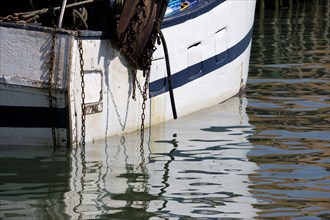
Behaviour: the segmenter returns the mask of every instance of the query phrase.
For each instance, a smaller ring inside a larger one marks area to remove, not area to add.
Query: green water
[[[0,149],[0,219],[220,219],[330,219],[330,178],[329,174],[330,150],[330,104],[329,23],[330,1],[320,1],[316,4],[302,4],[298,7],[257,12],[254,31],[248,87],[244,96],[232,98],[226,102],[189,116],[154,127],[146,131],[146,140],[141,148],[139,132],[122,137],[110,138],[86,145],[85,149],[81,148],[68,151],[64,149],[52,156],[52,149],[34,148],[29,150],[16,148]]]

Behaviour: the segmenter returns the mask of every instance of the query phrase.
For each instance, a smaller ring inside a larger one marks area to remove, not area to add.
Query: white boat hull
[[[56,142],[61,146],[71,146],[79,144],[82,140],[81,73],[79,51],[75,32],[63,30],[56,32],[55,72],[52,82],[53,107],[49,109],[49,55],[51,48],[52,30],[48,28],[13,25],[3,23],[0,27],[0,48],[1,52],[0,63],[0,104],[1,112],[0,133],[1,145],[53,145],[52,130],[55,130]],[[178,117],[184,116],[224,101],[237,94],[245,87],[247,79],[254,17],[255,1],[247,1],[227,0],[197,17],[192,17],[183,22],[179,22],[174,19],[165,20],[162,30],[166,39],[172,74],[172,83]],[[138,87],[136,87],[136,101],[132,100],[133,90],[132,70],[113,44],[100,32],[84,31],[83,36],[84,83],[86,111],[86,143],[109,136],[132,132],[141,128],[142,100]],[[163,48],[160,44],[153,57],[149,86],[150,96],[146,103],[145,116],[145,127],[173,119],[166,75],[166,68]],[[141,72],[137,72],[138,80],[143,88],[144,80]]]

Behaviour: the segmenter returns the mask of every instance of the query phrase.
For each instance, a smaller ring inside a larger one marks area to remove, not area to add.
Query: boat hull
[[[82,40],[83,58],[80,57],[77,33],[72,31],[58,30],[55,35],[55,62],[53,75],[50,81],[52,41],[54,37],[54,31],[50,28],[1,23],[0,28],[1,37],[0,44],[1,53],[0,86],[1,95],[0,103],[1,115],[0,130],[1,145],[40,145],[45,146],[57,144],[61,146],[77,146],[83,139],[82,134],[85,134],[85,142],[91,142],[109,136],[122,134],[141,129],[143,115],[145,127],[164,122],[173,119],[172,107],[169,95],[169,84],[166,75],[166,65],[164,51],[162,45],[158,45],[153,57],[149,82],[149,96],[144,110],[142,109],[143,99],[140,91],[145,82],[142,72],[137,72],[137,83],[133,77],[134,71],[119,51],[115,44],[110,41],[107,35],[101,32],[82,31]],[[185,13],[186,18],[172,16],[164,19],[162,31],[167,42],[171,73],[171,79],[178,117],[182,117],[197,111],[222,102],[239,93],[245,86],[247,81],[255,5],[255,1],[243,1],[229,0],[219,2],[198,15]],[[84,97],[85,113],[82,118],[82,96]],[[81,121],[85,117],[85,128]],[[136,94],[136,101],[131,97]]]

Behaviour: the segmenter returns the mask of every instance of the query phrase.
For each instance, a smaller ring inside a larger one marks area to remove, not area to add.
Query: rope
[[[46,13],[49,11],[49,8],[44,8],[39,10],[28,12],[22,13],[24,14],[20,17],[24,19],[25,19]],[[70,8],[86,4],[96,2],[102,2],[102,0],[87,0],[79,2],[75,3],[69,4],[64,8]],[[54,7],[53,10],[54,11],[60,10],[61,8],[59,5],[58,7]]]
[[[53,12],[61,9],[61,7],[52,7],[48,8],[45,8],[38,10],[27,12],[23,12],[15,13],[11,15],[7,15],[6,17],[1,17],[0,15],[0,22],[6,22],[25,23],[30,23],[35,21],[39,19],[39,15],[40,15],[51,12],[53,13]],[[104,1],[100,0],[84,0],[86,1],[76,2],[66,5],[65,9],[66,8],[71,8],[79,6],[90,3],[97,2],[103,2],[104,4]],[[83,13],[82,16],[82,17],[86,17]],[[84,24],[82,25],[86,27],[86,25]]]
[[[79,12],[75,9],[73,9],[74,26],[77,27],[81,26],[85,29],[87,30],[88,28],[87,20],[88,16],[87,11],[84,7],[83,10],[80,12]],[[77,24],[78,23],[76,18],[79,18],[80,22],[81,23]]]

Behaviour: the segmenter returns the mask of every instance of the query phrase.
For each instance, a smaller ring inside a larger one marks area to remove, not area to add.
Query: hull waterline
[[[153,57],[151,68],[149,86],[149,95],[144,112],[141,107],[143,102],[139,87],[143,87],[145,80],[141,72],[136,73],[138,83],[134,83],[133,70],[114,44],[109,39],[109,33],[94,31],[82,31],[83,64],[84,76],[81,77],[81,61],[78,43],[79,38],[74,31],[58,30],[55,35],[52,28],[4,23],[0,23],[0,46],[1,52],[0,65],[0,105],[1,113],[0,131],[1,145],[34,145],[50,146],[54,144],[54,135],[59,146],[76,146],[82,141],[82,130],[86,128],[85,141],[90,142],[110,136],[124,134],[141,129],[141,115],[144,113],[146,127],[161,123],[173,119],[166,68],[165,56],[162,45],[158,45]],[[230,0],[219,1],[211,7],[204,7],[201,14],[187,13],[182,16],[169,16],[165,18],[162,29],[166,40],[171,68],[171,79],[178,118],[222,102],[239,93],[246,85],[248,70],[254,17],[255,1],[243,1]],[[51,65],[49,61],[52,41],[55,37],[55,68],[50,91],[49,76]],[[85,128],[82,125],[82,94],[84,88],[86,111]],[[52,107],[49,99],[51,91]],[[131,99],[135,92],[136,100]],[[85,88],[81,87],[83,81]]]

